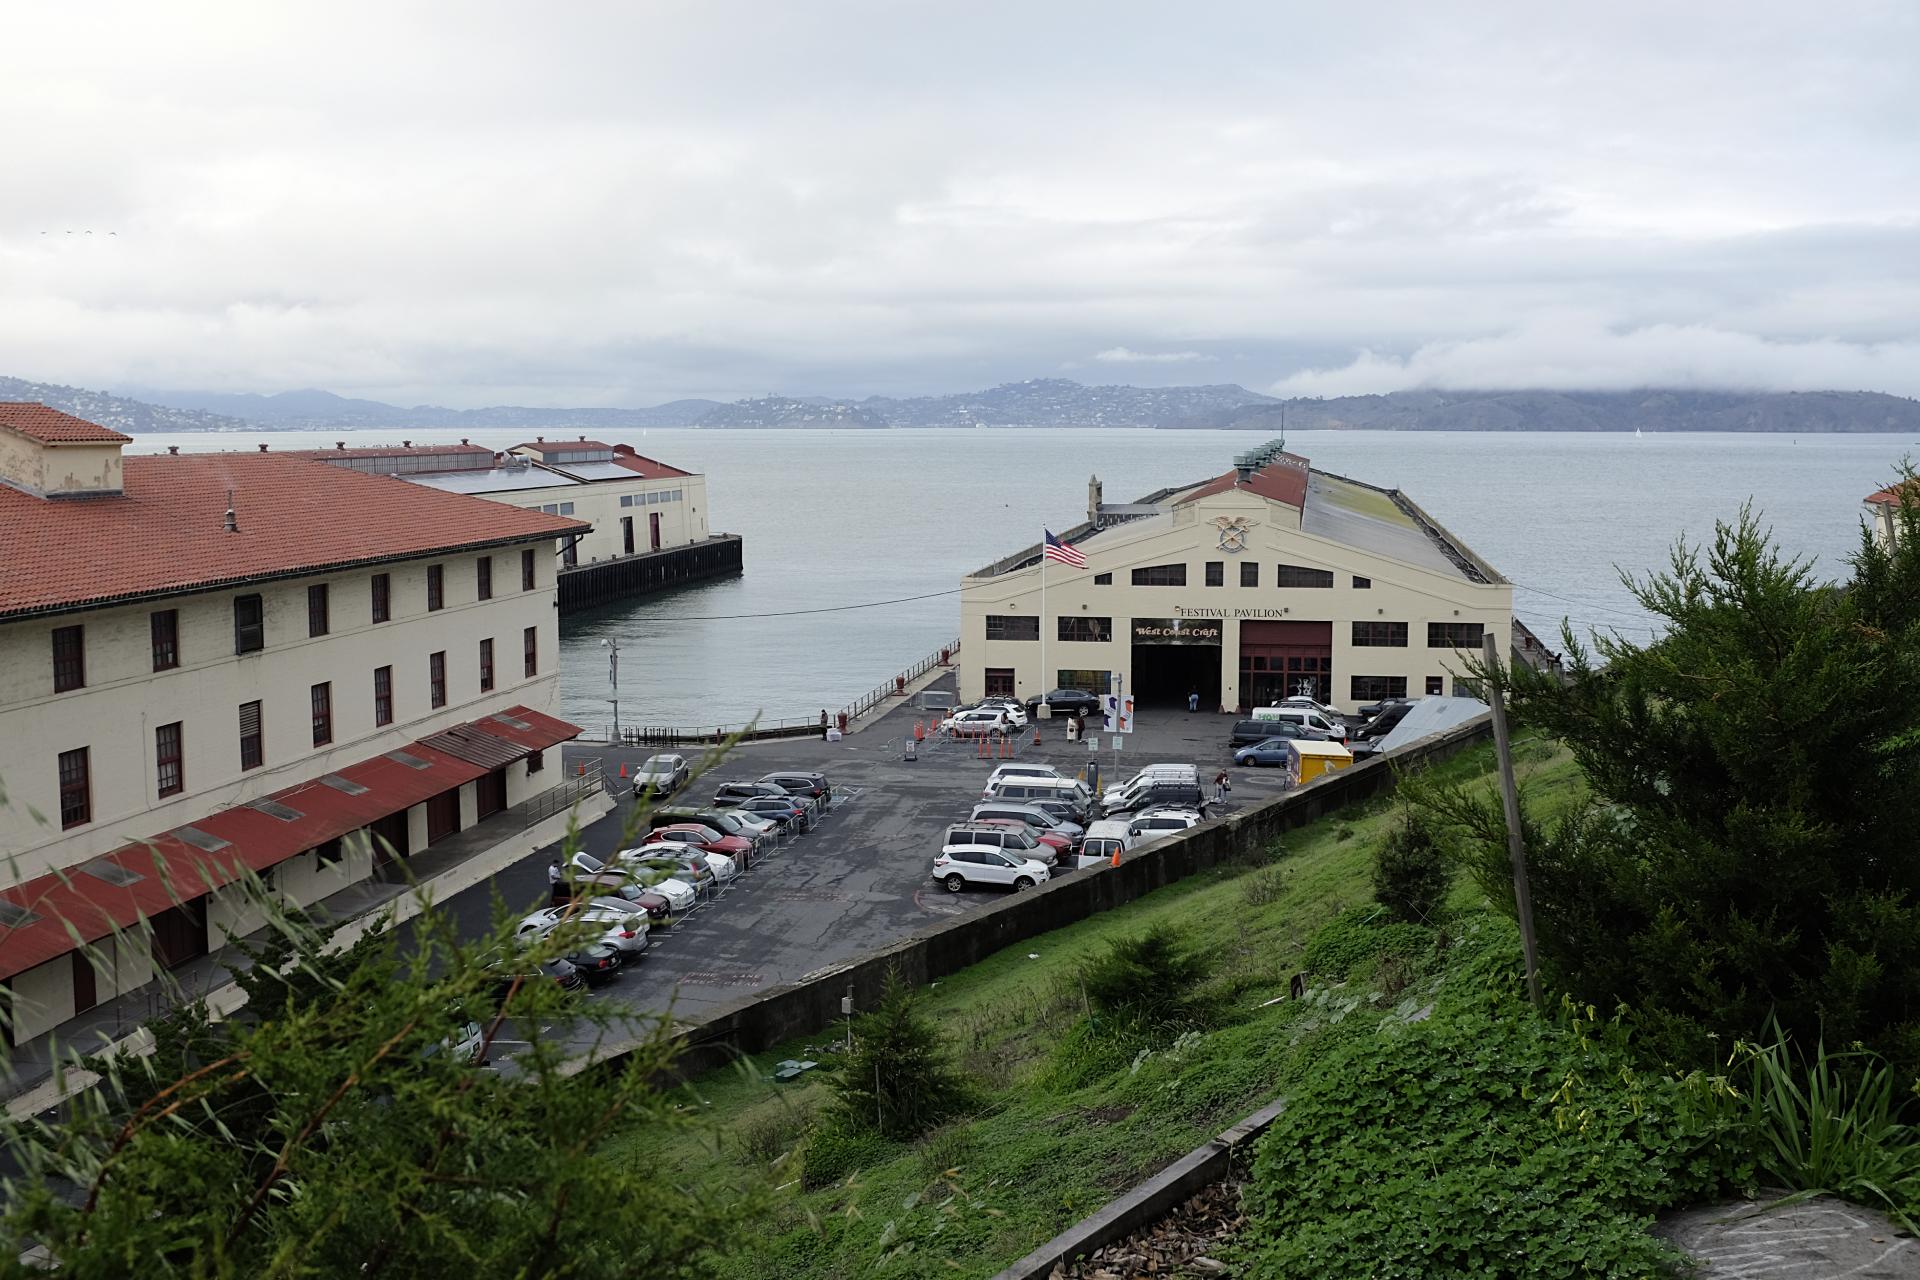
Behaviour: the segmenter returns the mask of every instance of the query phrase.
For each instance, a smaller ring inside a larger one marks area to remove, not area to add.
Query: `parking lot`
[[[705,802],[721,780],[752,779],[779,768],[824,772],[835,786],[836,801],[812,832],[790,838],[692,911],[653,931],[649,955],[588,998],[618,1002],[640,1014],[674,1010],[682,1019],[890,943],[916,929],[996,900],[998,891],[979,889],[952,895],[931,879],[930,870],[946,825],[965,818],[998,757],[983,760],[974,741],[929,740],[907,761],[905,746],[926,714],[903,705],[861,732],[834,743],[810,739],[746,745],[689,788],[681,803]],[[1146,710],[1116,753],[1109,735],[1098,738],[1099,752],[1065,741],[1064,723],[1042,722],[1038,747],[1031,726],[1010,747],[1022,761],[1043,761],[1072,774],[1098,763],[1105,786],[1152,762],[1194,763],[1205,782],[1231,758],[1226,744],[1233,717],[1169,710]],[[545,906],[547,849],[495,876],[492,887],[514,906]],[[1279,794],[1278,771],[1235,768],[1227,812]],[[623,801],[612,814],[582,831],[581,847],[598,857],[617,850],[631,801]],[[650,752],[585,746],[567,749],[568,769],[582,758],[597,757],[610,776],[624,763],[630,773]],[[448,906],[471,932],[485,927],[491,892],[485,884],[449,900]]]

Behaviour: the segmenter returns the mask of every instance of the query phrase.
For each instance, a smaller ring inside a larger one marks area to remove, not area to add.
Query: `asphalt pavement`
[[[677,1019],[697,1019],[704,1011],[890,944],[921,927],[987,905],[1002,891],[980,889],[951,895],[931,879],[931,863],[946,825],[964,819],[998,758],[982,759],[975,741],[928,740],[907,760],[906,746],[927,714],[902,705],[862,731],[835,742],[804,739],[742,745],[675,799],[675,804],[704,803],[721,781],[749,780],[782,768],[827,774],[837,799],[813,831],[791,838],[670,926],[654,928],[649,955],[586,999],[615,1002],[641,1016],[671,1010]],[[1099,735],[1099,752],[1066,741],[1064,721],[1041,722],[1038,746],[1031,725],[1007,747],[1021,760],[1046,762],[1071,773],[1097,762],[1106,786],[1153,762],[1195,763],[1206,781],[1231,758],[1226,745],[1234,717],[1149,708],[1116,752],[1111,735]],[[495,891],[518,910],[546,905],[549,847],[444,903],[468,936],[486,928]],[[580,848],[599,857],[620,848],[632,801],[624,798],[614,812],[581,831]],[[1227,812],[1279,794],[1278,771],[1235,769]],[[566,749],[566,768],[592,756],[616,779],[623,762],[630,773],[651,751],[586,744]],[[669,748],[696,760],[696,750]]]

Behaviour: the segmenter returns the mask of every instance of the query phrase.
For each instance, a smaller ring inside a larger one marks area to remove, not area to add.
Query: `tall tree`
[[[1908,1064],[1920,1064],[1920,538],[1909,536],[1888,550],[1864,538],[1850,584],[1816,582],[1810,565],[1781,554],[1749,508],[1702,549],[1681,541],[1664,570],[1626,584],[1663,625],[1656,639],[1642,645],[1617,634],[1596,636],[1591,652],[1565,627],[1570,672],[1564,681],[1521,667],[1480,676],[1502,680],[1519,720],[1565,740],[1583,768],[1601,807],[1576,813],[1531,842],[1534,899],[1548,968],[1578,998],[1604,1005],[1626,1001],[1673,1052],[1703,1055],[1712,1036],[1757,1035],[1770,1015],[1803,1039],[1866,1040]],[[1439,806],[1456,827],[1478,832],[1484,847],[1501,834],[1486,808],[1455,798]]]

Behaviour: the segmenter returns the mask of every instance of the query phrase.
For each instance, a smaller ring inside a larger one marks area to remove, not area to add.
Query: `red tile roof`
[[[282,454],[213,453],[126,456],[121,496],[44,500],[0,485],[0,611],[0,619],[104,604],[269,578],[290,576],[587,531],[587,523]],[[231,489],[239,532],[222,528]]]
[[[1897,485],[1877,491],[1863,500],[1871,504],[1894,506],[1900,505],[1902,491],[1907,489],[1916,500],[1920,500],[1920,483],[1904,481]]]
[[[458,443],[354,446],[288,451],[283,455],[326,460],[336,460],[355,457],[390,457],[482,454],[492,458],[494,450],[462,441]]]
[[[1177,502],[1183,503],[1237,489],[1304,510],[1310,464],[1306,458],[1282,453],[1281,459],[1257,470],[1245,481],[1238,480],[1238,470],[1231,470],[1182,496]]]
[[[40,917],[16,928],[0,927],[0,977],[10,977],[238,878],[241,865],[260,872],[486,773],[489,767],[434,748],[431,737],[328,774],[354,785],[344,790],[315,778],[265,798],[299,815],[287,820],[248,804],[236,805],[187,825],[228,844],[210,852],[180,838],[185,826],[120,848],[87,865],[111,864],[143,878],[121,887],[73,866],[0,891],[0,899]],[[521,705],[499,714],[530,725],[546,747],[579,735],[579,728]],[[456,728],[503,739],[495,717]],[[532,749],[523,745],[511,754],[516,760]]]
[[[126,443],[132,439],[127,435],[35,402],[0,402],[0,426],[45,443]]]
[[[630,445],[615,445],[613,463],[636,472],[646,478],[663,478],[686,477],[693,474],[637,453]]]

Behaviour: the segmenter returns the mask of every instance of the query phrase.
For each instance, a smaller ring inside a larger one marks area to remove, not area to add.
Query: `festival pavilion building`
[[[1511,636],[1516,656],[1536,662],[1546,651],[1513,617],[1512,586],[1491,566],[1401,492],[1322,472],[1276,443],[1235,460],[1233,469],[1202,481],[1153,493],[1130,504],[1105,504],[1098,478],[1090,481],[1086,519],[1055,534],[1087,560],[1084,568],[1046,558],[1037,543],[962,579],[961,699],[1003,694],[1029,700],[1057,687],[1131,695],[1139,706],[1183,706],[1194,692],[1205,711],[1243,712],[1301,692],[1349,711],[1380,698],[1473,692],[1461,658],[1481,650],[1483,635]]]

